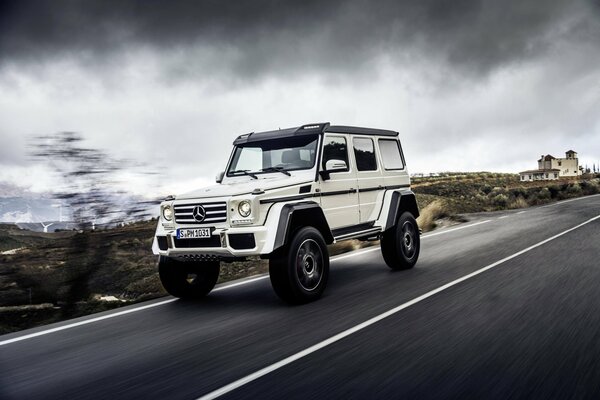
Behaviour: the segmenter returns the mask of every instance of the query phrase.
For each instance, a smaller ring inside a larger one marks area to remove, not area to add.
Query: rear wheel
[[[180,261],[160,255],[158,263],[159,276],[165,290],[173,296],[183,299],[198,299],[206,296],[214,287],[217,281],[219,275],[220,265],[219,261],[195,262],[188,262]]]
[[[269,268],[271,283],[277,295],[285,301],[294,304],[300,304],[316,300],[322,295],[327,283],[329,272],[329,257],[327,247],[321,233],[313,227],[304,227],[297,231],[288,245],[271,256]]]
[[[420,239],[418,227],[415,219],[412,214],[408,212],[404,212],[398,220],[395,226],[385,232],[381,239],[381,248],[383,257],[387,265],[392,269],[399,270],[410,269],[415,265],[418,259],[420,251]]]

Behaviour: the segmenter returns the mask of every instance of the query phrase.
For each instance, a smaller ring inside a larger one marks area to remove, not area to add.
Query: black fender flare
[[[420,216],[415,194],[410,190],[405,190],[403,191],[396,191],[392,192],[386,223],[384,231],[388,230],[394,227],[401,214],[405,211],[409,211],[413,215],[415,219]]]
[[[289,242],[291,234],[300,227],[307,226],[311,226],[319,230],[327,244],[333,243],[334,239],[322,209],[319,204],[313,201],[307,201],[283,205],[280,216],[273,248],[274,251],[283,247]]]

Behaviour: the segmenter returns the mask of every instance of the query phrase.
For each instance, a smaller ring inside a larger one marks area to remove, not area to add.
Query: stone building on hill
[[[529,170],[520,172],[520,181],[526,181],[549,180],[555,180],[564,177],[574,177],[582,175],[582,167],[579,167],[577,153],[572,150],[568,150],[565,158],[556,158],[549,154],[541,157],[538,161],[538,169],[534,170]]]

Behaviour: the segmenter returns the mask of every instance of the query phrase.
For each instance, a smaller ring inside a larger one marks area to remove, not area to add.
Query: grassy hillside
[[[517,174],[482,173],[454,173],[436,177],[413,179],[412,187],[417,196],[422,215],[419,221],[420,227],[426,231],[435,228],[437,220],[445,218],[462,220],[461,214],[486,211],[492,211],[523,208],[581,196],[600,193],[600,175],[595,176],[587,175],[581,178],[572,178],[553,181],[521,182]]]
[[[156,272],[156,258],[150,251],[156,221],[148,221],[113,229],[79,233],[74,232],[38,233],[22,230],[13,225],[0,225],[0,253],[13,249],[21,249],[11,254],[0,254],[0,334],[100,311],[165,295]],[[560,181],[523,183],[513,174],[473,173],[467,174],[450,174],[440,177],[414,179],[413,185],[422,213],[418,223],[425,230],[430,230],[443,223],[466,220],[465,213],[526,207],[584,195],[600,193],[600,177]],[[220,278],[222,282],[268,271],[267,261],[256,258],[243,262],[223,264]],[[330,246],[331,255],[374,244],[370,242],[349,241]],[[106,296],[113,296],[117,301],[107,301]]]

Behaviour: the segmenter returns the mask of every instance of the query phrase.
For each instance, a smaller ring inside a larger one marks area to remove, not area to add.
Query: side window
[[[345,162],[347,166],[349,165],[348,158],[347,142],[344,137],[329,136],[325,138],[325,143],[323,148],[322,169],[325,170],[326,163],[330,160],[340,160]],[[345,170],[341,170],[339,171],[347,171],[350,169],[346,168]]]
[[[374,150],[374,145],[372,139],[366,138],[354,138],[353,141],[354,152],[358,171],[370,171],[377,170],[377,165],[376,158]]]
[[[378,142],[383,164],[386,170],[390,170],[403,169],[404,166],[400,152],[399,143],[397,140],[384,139],[380,139]]]

